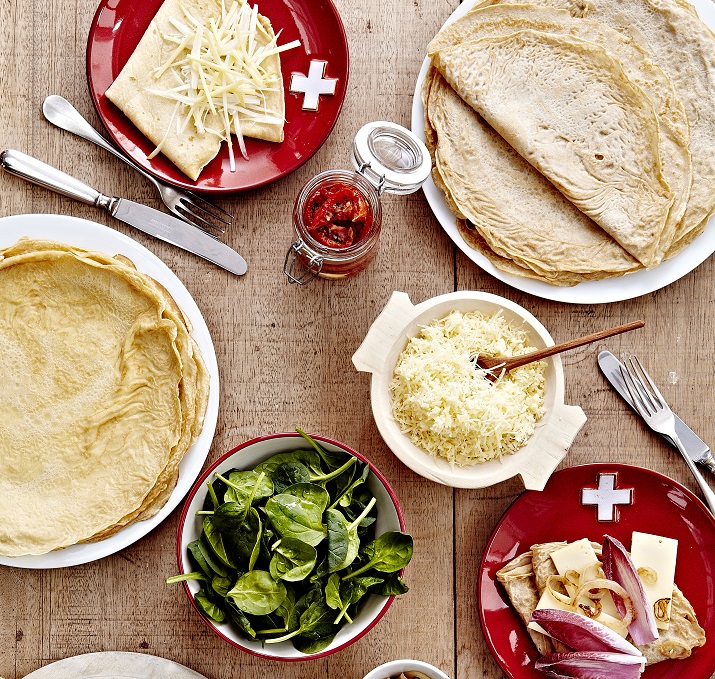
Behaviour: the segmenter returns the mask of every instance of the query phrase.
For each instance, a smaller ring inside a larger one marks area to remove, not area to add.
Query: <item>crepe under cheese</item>
[[[441,49],[431,54],[435,66],[465,102],[477,111],[502,137],[576,205],[644,266],[651,267],[659,263],[658,244],[673,202],[673,194],[663,175],[659,151],[659,128],[651,100],[624,73],[620,63],[600,46],[577,38],[530,30],[519,30],[509,35],[479,38]]]
[[[195,181],[205,165],[219,153],[226,125],[225,117],[209,110],[201,122],[205,130],[199,129],[193,120],[184,124],[192,109],[172,96],[161,95],[183,83],[175,68],[165,68],[173,60],[188,53],[194,43],[183,46],[175,22],[192,27],[193,18],[205,28],[207,34],[212,21],[218,24],[230,3],[217,0],[165,0],[121,72],[105,94],[134,124],[148,138],[186,175]],[[282,142],[285,107],[279,52],[270,54],[251,68],[261,71],[262,78],[269,86],[261,92],[255,115],[238,112],[236,117],[242,136],[276,142]],[[256,47],[261,48],[275,42],[276,37],[270,22],[267,18],[259,14],[254,39]],[[230,119],[229,123],[233,129],[236,121]],[[241,0],[239,6],[244,7],[246,0]]]
[[[567,545],[564,541],[533,545],[530,550],[516,557],[502,567],[495,575],[504,588],[512,605],[526,625],[529,621],[550,578],[557,573],[549,554]],[[649,665],[665,660],[689,657],[693,649],[705,645],[705,633],[698,623],[693,607],[677,586],[674,586],[669,628],[667,630],[659,629],[659,638],[652,642],[638,647]],[[563,644],[538,631],[526,628],[539,652],[543,655],[555,651],[568,650]],[[600,555],[600,545],[592,543],[597,555]]]
[[[138,272],[129,261],[52,242],[22,239],[15,245],[0,252],[0,344],[4,357],[0,365],[0,519],[0,553],[7,556],[43,553],[79,542],[105,538],[131,522],[150,517],[165,504],[178,479],[178,464],[200,433],[208,398],[208,374],[186,321],[170,295],[151,278]]]

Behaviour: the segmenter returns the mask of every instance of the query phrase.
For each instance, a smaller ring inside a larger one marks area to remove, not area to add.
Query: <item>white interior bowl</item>
[[[424,673],[432,679],[449,679],[448,675],[437,668],[423,661],[408,659],[402,659],[389,662],[379,666],[367,674],[363,679],[389,679],[400,675],[400,673],[408,671],[419,671]]]
[[[385,442],[399,459],[417,473],[429,479],[449,486],[469,488],[486,487],[520,474],[526,489],[542,490],[552,472],[563,458],[586,418],[580,407],[564,405],[564,379],[561,358],[557,355],[546,360],[545,413],[528,443],[516,452],[500,459],[463,467],[451,465],[446,459],[436,458],[418,447],[402,432],[393,417],[389,387],[398,358],[410,338],[418,334],[422,327],[449,314],[453,310],[491,314],[501,311],[505,319],[528,330],[533,347],[541,348],[555,344],[546,329],[529,311],[502,297],[478,291],[463,291],[442,295],[413,306],[405,292],[394,292],[389,302],[370,328],[364,341],[353,357],[353,363],[358,370],[372,373],[371,390],[372,411],[378,428]]]
[[[202,517],[195,514],[202,508],[207,492],[206,482],[212,479],[214,472],[223,473],[233,469],[248,470],[275,454],[307,448],[309,444],[297,433],[278,433],[249,440],[226,453],[206,470],[196,482],[190,492],[180,518],[177,542],[177,552],[179,573],[187,573],[193,570],[187,548],[188,544],[199,538],[202,530]],[[299,661],[320,658],[345,648],[365,635],[380,619],[386,612],[395,597],[369,595],[351,624],[344,625],[328,647],[316,654],[304,654],[294,648],[290,641],[267,645],[245,638],[240,631],[229,622],[217,623],[205,617],[195,605],[193,594],[199,590],[199,583],[191,581],[183,583],[185,590],[192,604],[205,623],[220,637],[232,645],[251,654],[265,658],[284,661]],[[334,440],[311,434],[327,451],[348,453],[369,464],[371,472],[366,482],[369,489],[376,499],[377,517],[374,534],[379,535],[386,531],[405,530],[403,515],[398,501],[388,482],[372,463],[356,451]]]

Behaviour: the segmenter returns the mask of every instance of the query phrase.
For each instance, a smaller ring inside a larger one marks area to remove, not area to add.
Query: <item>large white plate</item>
[[[462,252],[486,272],[510,286],[545,299],[569,303],[592,304],[614,302],[634,298],[660,289],[679,279],[697,267],[715,251],[715,217],[711,217],[707,227],[695,241],[678,255],[649,271],[640,271],[621,277],[581,283],[572,287],[562,287],[506,273],[497,268],[484,256],[467,245],[459,233],[454,215],[448,208],[443,195],[430,177],[423,187],[427,201],[436,217],[446,232]],[[431,61],[426,56],[418,77],[413,100],[411,127],[414,133],[424,141],[424,110],[420,95],[423,82]],[[704,23],[715,31],[715,4],[708,0],[691,0]],[[462,17],[471,9],[477,0],[465,0],[445,22],[445,26]]]
[[[109,538],[98,542],[73,545],[44,555],[13,557],[0,556],[0,564],[25,568],[50,568],[71,566],[96,560],[117,552],[140,539],[163,521],[188,492],[206,460],[215,430],[218,412],[219,380],[215,351],[207,326],[199,309],[187,289],[172,271],[156,256],[136,241],[104,225],[70,216],[38,214],[12,216],[0,219],[0,247],[7,247],[23,236],[53,240],[102,252],[109,255],[122,254],[130,258],[140,272],[148,274],[167,289],[189,320],[193,328],[192,334],[200,349],[210,376],[210,394],[202,432],[181,462],[179,480],[166,505],[153,518],[130,525]]]

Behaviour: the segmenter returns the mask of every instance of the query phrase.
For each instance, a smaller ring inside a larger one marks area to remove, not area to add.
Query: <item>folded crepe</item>
[[[512,605],[524,622],[528,623],[545,588],[549,576],[557,573],[550,556],[552,552],[566,545],[565,541],[533,545],[530,550],[513,559],[497,572],[497,580],[503,585]],[[676,585],[674,589],[669,630],[659,630],[659,638],[648,644],[638,647],[646,659],[648,666],[664,660],[685,658],[690,656],[694,648],[703,646],[706,640],[705,633],[698,623],[693,607]],[[549,653],[552,649],[565,648],[563,644],[536,631],[527,628],[532,639],[541,654]],[[591,543],[599,556],[602,548],[596,543]]]
[[[658,245],[673,201],[673,194],[663,175],[659,151],[658,121],[650,99],[624,73],[618,61],[598,45],[576,38],[529,30],[519,30],[510,35],[472,40],[438,50],[431,55],[435,66],[465,102],[477,111],[516,151],[545,176],[572,202],[599,225],[644,266],[651,267],[659,263]]]
[[[473,234],[465,229],[462,235],[471,246],[481,251],[477,242],[481,237],[487,246],[483,253],[498,267],[507,271],[540,279],[556,285],[572,285],[584,280],[621,275],[639,268],[640,264],[612,238],[570,202],[542,175],[527,162],[471,108],[460,98],[438,72],[434,71],[426,79],[425,104],[428,131],[427,138],[434,160],[433,180],[442,190],[449,206],[457,216],[469,221]]]
[[[682,103],[688,120],[690,135],[689,148],[692,160],[692,183],[685,213],[667,257],[672,257],[695,239],[703,231],[715,209],[715,35],[699,18],[694,7],[685,0],[530,0],[533,5],[545,5],[566,10],[576,17],[584,17],[607,25],[621,32],[644,49],[671,80],[676,94]],[[500,0],[487,0],[478,6],[497,4]]]
[[[588,19],[573,18],[567,11],[531,5],[511,4],[500,4],[490,7],[473,10],[441,31],[430,43],[427,51],[431,53],[477,38],[509,35],[518,30],[529,29],[559,35],[572,36],[601,46],[622,65],[625,75],[643,91],[653,106],[658,121],[659,151],[664,177],[674,194],[674,200],[659,240],[656,255],[658,259],[663,257],[681,230],[692,178],[688,122],[683,105],[677,97],[670,79],[651,59],[647,52],[618,31],[604,24]],[[568,258],[561,258],[557,249],[550,257],[561,269],[568,268]],[[603,256],[593,263],[593,270],[605,269],[604,277],[609,275],[612,267],[603,265]],[[533,255],[537,259],[550,256],[537,251]],[[581,225],[573,224],[571,231],[575,231]],[[583,259],[587,260],[587,253],[583,253]]]
[[[165,0],[121,72],[105,94],[136,126],[141,132],[157,146],[161,145],[161,152],[192,180],[196,180],[204,166],[218,154],[222,141],[216,134],[198,131],[192,121],[180,132],[177,122],[183,118],[174,101],[150,90],[169,90],[177,86],[176,74],[170,69],[165,71],[157,78],[153,70],[163,66],[177,49],[177,45],[164,37],[177,34],[177,30],[172,24],[172,20],[187,21],[183,12],[187,12],[205,26],[212,20],[217,21],[221,18],[222,6],[220,0]],[[276,142],[282,142],[285,106],[279,53],[264,58],[262,64],[272,82],[271,89],[265,92],[264,110],[266,114],[279,120],[281,124],[255,121],[239,114],[242,136]],[[258,20],[262,29],[257,31],[255,39],[259,47],[269,44],[276,37],[270,21],[259,13]],[[215,113],[208,113],[204,127],[224,130],[224,122]]]

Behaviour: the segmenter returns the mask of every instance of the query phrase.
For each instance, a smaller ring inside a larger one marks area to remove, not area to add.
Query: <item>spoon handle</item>
[[[615,335],[627,332],[643,327],[646,322],[639,320],[577,338],[526,354],[505,360],[506,369],[511,369],[552,356],[553,355],[595,342]]]

